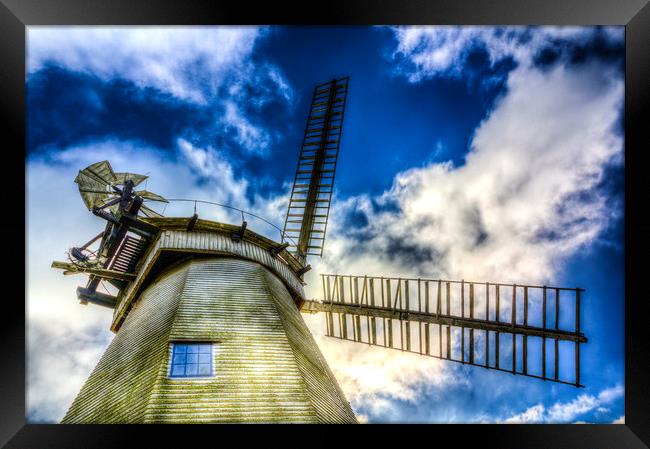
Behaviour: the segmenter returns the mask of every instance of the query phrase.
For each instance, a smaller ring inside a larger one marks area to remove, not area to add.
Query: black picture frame
[[[161,441],[187,432],[188,426],[87,426],[26,424],[25,374],[26,346],[25,308],[20,286],[26,286],[25,260],[20,257],[28,242],[18,238],[28,225],[25,218],[25,26],[37,25],[306,24],[440,24],[626,25],[625,154],[625,268],[626,302],[625,425],[467,425],[420,427],[406,431],[389,426],[357,426],[356,431],[366,437],[390,434],[413,444],[419,441],[455,441],[455,447],[470,441],[490,447],[565,448],[640,448],[650,446],[650,357],[650,334],[644,313],[642,284],[645,273],[644,258],[650,251],[650,224],[643,202],[648,177],[644,175],[644,117],[648,115],[650,91],[650,6],[646,0],[583,0],[568,2],[536,0],[501,0],[497,2],[474,0],[344,0],[312,3],[266,2],[256,4],[219,1],[73,0],[0,0],[0,108],[3,127],[3,171],[14,177],[0,191],[5,216],[0,225],[4,237],[4,294],[0,346],[3,357],[0,372],[0,444],[12,448],[66,448],[113,447],[156,436]],[[287,429],[227,427],[247,438],[252,433],[280,432],[287,433]],[[321,428],[310,428],[300,436],[301,442],[310,444],[309,438],[318,439]],[[192,427],[193,439],[215,432],[214,426]],[[223,433],[225,427],[216,427],[217,432]]]

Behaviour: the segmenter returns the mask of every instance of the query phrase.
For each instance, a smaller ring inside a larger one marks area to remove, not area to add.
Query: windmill
[[[70,262],[53,262],[68,274],[85,273],[91,276],[86,287],[77,289],[79,301],[112,308],[114,338],[64,417],[63,423],[170,422],[357,422],[353,412],[302,317],[301,313],[325,313],[326,336],[378,346],[580,387],[580,345],[587,341],[580,327],[580,300],[583,289],[456,280],[322,274],[323,299],[306,299],[303,276],[309,270],[308,257],[322,256],[348,89],[348,76],[315,86],[280,243],[248,229],[246,221],[236,225],[189,217],[163,217],[142,204],[143,200],[167,201],[159,195],[132,189],[143,180],[141,175],[113,173],[107,161],[83,169],[77,179],[85,205],[108,223],[104,232],[71,253]],[[117,288],[117,295],[97,293],[96,286],[104,279]],[[100,236],[102,240],[97,251],[88,249]]]

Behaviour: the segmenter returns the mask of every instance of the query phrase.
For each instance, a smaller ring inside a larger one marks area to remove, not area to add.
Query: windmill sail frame
[[[285,239],[290,243],[289,250],[295,253],[298,259],[305,263],[307,255],[321,256],[324,244],[340,143],[349,81],[349,77],[342,77],[316,86],[314,90],[287,212],[283,234],[283,243]]]
[[[410,352],[442,359],[579,387],[583,387],[580,381],[580,345],[588,342],[580,328],[580,302],[584,289],[573,288],[463,281],[322,274],[324,301],[305,301],[302,312],[326,312],[326,336]],[[561,359],[571,352],[569,347],[573,345],[573,376],[568,376]],[[483,290],[478,312],[478,290]],[[452,285],[456,288],[452,299]],[[566,317],[574,323],[568,325]]]

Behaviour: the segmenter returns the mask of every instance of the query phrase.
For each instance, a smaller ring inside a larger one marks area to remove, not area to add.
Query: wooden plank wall
[[[266,270],[265,276],[286,332],[304,381],[320,422],[334,422],[338,423],[357,422],[354,414],[318,346],[305,324],[301,315],[290,298],[286,298],[286,289],[279,279]]]
[[[63,422],[160,422],[164,423],[261,422],[356,422],[354,415],[326,364],[283,282],[259,263],[235,258],[216,258],[190,261],[177,267],[147,288],[129,314],[103,358],[102,369],[94,371]],[[214,343],[214,377],[197,379],[168,378],[171,346],[173,341],[209,341]],[[184,279],[178,293],[169,287],[173,279]],[[160,313],[160,308],[171,308],[174,312]],[[148,356],[144,356],[139,346],[146,347]],[[138,357],[124,354],[131,351],[139,353]]]
[[[185,266],[162,275],[159,279],[143,293],[136,307],[132,310],[124,324],[109,346],[63,418],[62,423],[140,423],[144,421],[144,411],[148,402],[158,371],[167,354],[168,339],[189,266]]]

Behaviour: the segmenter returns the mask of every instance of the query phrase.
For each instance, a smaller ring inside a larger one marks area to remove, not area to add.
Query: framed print
[[[461,443],[474,439],[507,447],[643,447],[648,444],[647,337],[641,298],[643,260],[648,248],[641,115],[647,108],[649,7],[641,1],[541,5],[519,2],[438,4],[431,2],[330,2],[316,15],[284,3],[250,8],[229,4],[159,3],[154,11],[144,2],[114,3],[62,1],[47,5],[3,0],[3,112],[9,138],[4,193],[8,249],[5,260],[8,293],[19,290],[20,250],[24,249],[24,294],[8,295],[2,340],[3,445],[30,448],[45,440],[52,447],[102,447],[128,438],[148,438],[151,423],[164,439],[190,431],[207,438],[216,427],[199,424],[278,423],[386,424],[375,433],[395,432],[389,424],[428,424],[404,430],[417,433],[441,432]],[[334,429],[364,433],[369,426],[338,426]],[[254,433],[277,432],[276,426],[253,426]],[[230,424],[215,431],[239,431]]]

